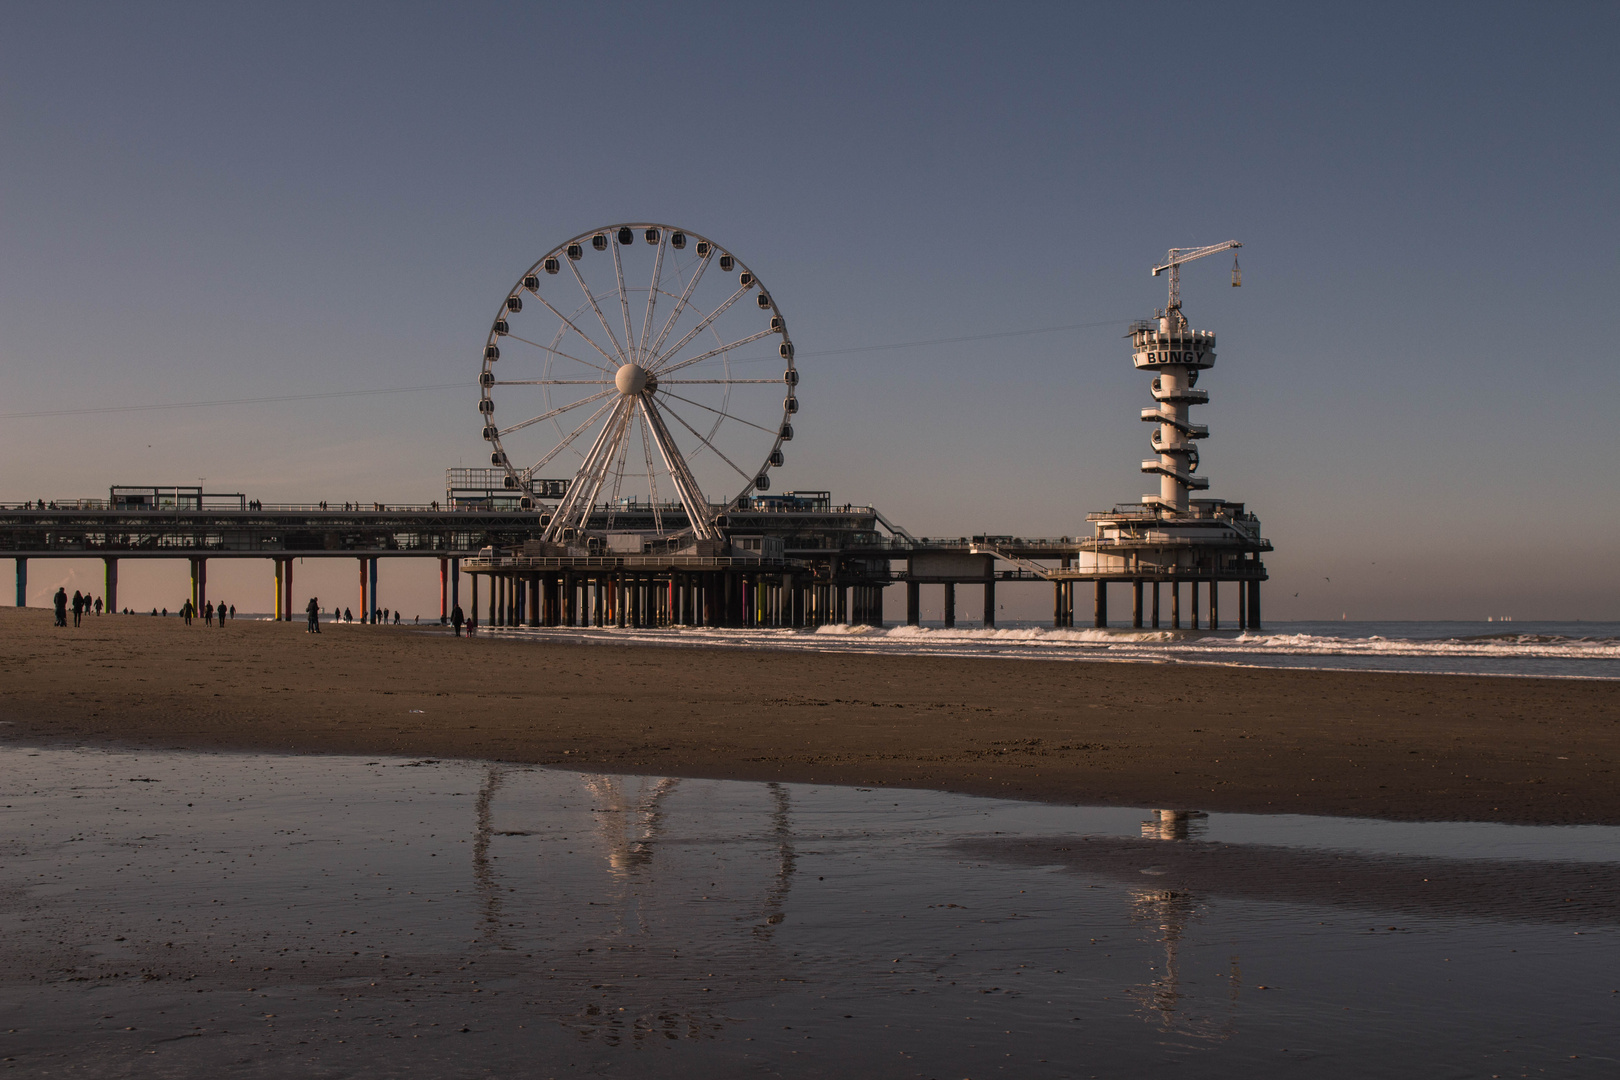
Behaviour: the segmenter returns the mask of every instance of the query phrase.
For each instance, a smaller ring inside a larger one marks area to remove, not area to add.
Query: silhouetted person
[[[400,614],[396,609],[393,613],[393,625],[399,625],[401,620]]]
[[[103,603],[101,598],[97,597],[94,602],[94,608],[96,616],[101,616],[103,609]]]
[[[183,603],[180,613],[185,625],[191,625],[195,608],[189,599]]]
[[[351,609],[346,607],[343,610],[344,621],[352,624],[353,618]]]
[[[55,625],[59,627],[65,627],[67,623],[68,598],[64,588],[60,587],[53,599],[55,618]]]
[[[211,600],[205,603],[203,611],[206,625],[212,627],[214,618],[214,606]]]
[[[458,603],[453,609],[451,616],[451,622],[454,628],[455,636],[462,636],[462,628],[465,621],[465,616],[463,611]]]
[[[235,616],[236,612],[234,605],[231,605],[229,610],[230,616],[233,620]]]
[[[320,633],[319,620],[320,607],[317,598],[311,597],[306,608],[308,623],[306,633]]]
[[[71,606],[73,618],[73,626],[79,627],[84,604],[83,598],[80,592],[76,590],[72,597]]]

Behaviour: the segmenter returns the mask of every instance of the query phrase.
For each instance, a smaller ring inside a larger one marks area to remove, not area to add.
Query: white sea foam
[[[498,635],[584,641],[919,655],[1173,663],[1602,678],[1620,678],[1620,636],[1602,633],[1590,636],[1555,633],[1420,635],[1329,633],[1295,630],[1272,632],[1139,630],[1021,626],[994,629],[897,626],[824,626],[811,631],[760,629],[500,629]]]

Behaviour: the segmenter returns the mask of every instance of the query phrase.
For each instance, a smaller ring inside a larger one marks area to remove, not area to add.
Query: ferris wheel
[[[769,470],[784,463],[782,444],[794,438],[791,420],[798,407],[793,346],[777,303],[755,273],[730,252],[697,233],[655,223],[625,223],[587,232],[561,243],[531,266],[503,299],[484,346],[479,407],[493,465],[505,470],[505,486],[519,491],[526,507],[553,507],[542,538],[555,541],[585,530],[596,513],[610,530],[620,512],[649,509],[658,533],[690,531],[703,540],[717,537],[716,518],[729,504],[770,486]]]

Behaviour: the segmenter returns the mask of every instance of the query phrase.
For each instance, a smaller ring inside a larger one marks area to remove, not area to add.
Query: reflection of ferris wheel
[[[798,376],[784,319],[767,289],[740,260],[705,237],[661,224],[620,224],[582,234],[558,246],[534,264],[504,298],[484,348],[480,407],[494,465],[505,469],[507,487],[519,490],[529,506],[556,502],[542,538],[556,541],[604,512],[608,529],[622,509],[649,507],[656,532],[691,531],[702,539],[717,536],[715,518],[727,503],[769,486],[768,469],[783,464],[782,443],[792,438]],[[738,492],[721,503],[711,503],[703,492]]]

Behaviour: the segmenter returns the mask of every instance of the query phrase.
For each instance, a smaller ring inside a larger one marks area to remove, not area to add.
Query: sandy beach
[[[1620,823],[1620,682],[1215,667],[558,644],[450,636],[436,628],[328,626],[316,637],[298,623],[234,622],[224,629],[147,616],[86,617],[83,627],[53,628],[49,611],[5,610],[0,618],[0,741],[496,759],[609,772],[920,788],[1068,803],[1525,823]]]

